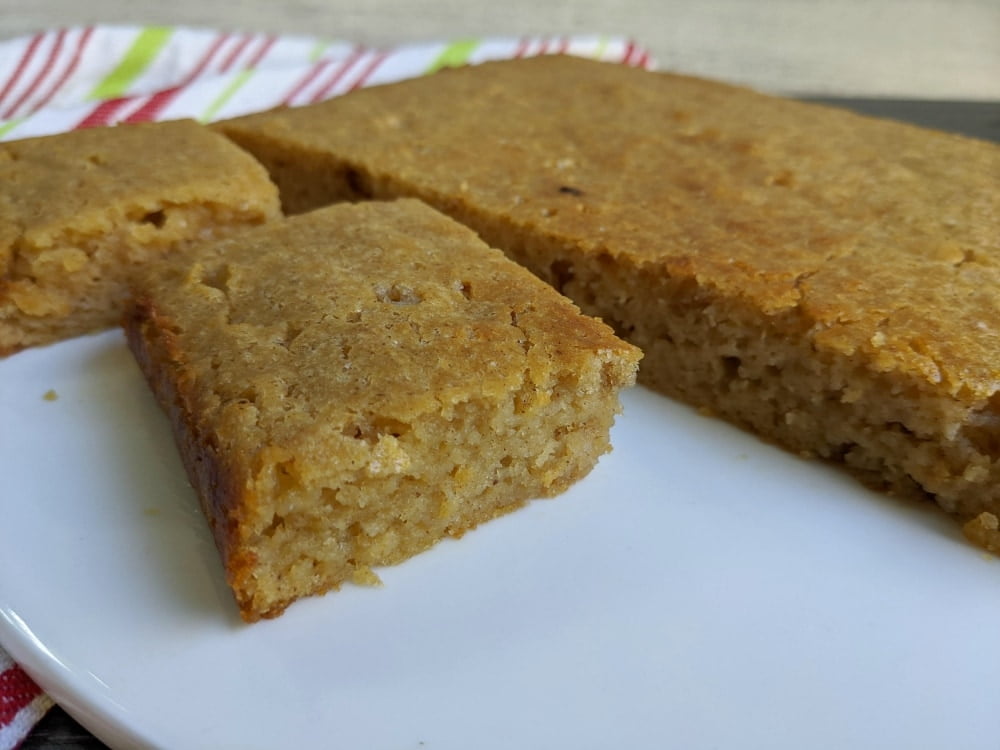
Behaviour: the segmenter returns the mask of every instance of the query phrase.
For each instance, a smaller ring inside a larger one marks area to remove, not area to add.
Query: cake
[[[280,214],[276,190],[259,164],[224,138],[191,120],[91,129],[0,144],[0,357],[33,346],[117,325],[121,316],[130,272],[151,258],[173,251],[186,244],[241,227],[258,224]]]
[[[265,112],[223,122],[218,129],[260,159],[279,185],[286,208],[295,212],[333,201],[415,196],[447,213],[572,298],[587,313],[601,317],[645,352],[639,382],[743,426],[793,451],[843,463],[871,485],[902,495],[932,497],[947,511],[974,523],[976,539],[994,529],[1000,504],[1000,148],[993,144],[762,94],[716,82],[566,57],[550,56],[445,70],[433,76],[362,90],[314,106]]]
[[[328,207],[281,220],[149,265],[135,280],[135,295],[124,320],[129,345],[173,426],[180,453],[211,527],[242,617],[249,622],[278,615],[294,600],[339,587],[344,581],[373,581],[372,567],[396,563],[538,497],[555,495],[588,473],[606,450],[620,390],[634,383],[639,351],[471,232],[417,200]]]

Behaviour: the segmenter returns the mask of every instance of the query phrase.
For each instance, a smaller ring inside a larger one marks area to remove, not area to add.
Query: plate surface
[[[956,526],[932,510],[872,494],[835,469],[797,458],[643,389],[630,391],[612,437],[616,446],[588,478],[558,499],[540,501],[394,568],[382,569],[383,588],[354,587],[294,605],[279,619],[248,626],[240,624],[212,544],[180,465],[168,428],[117,331],[18,354],[0,363],[0,641],[65,708],[104,741],[116,747],[622,748],[994,748],[996,744],[996,675],[1000,673],[1000,563],[964,543]]]

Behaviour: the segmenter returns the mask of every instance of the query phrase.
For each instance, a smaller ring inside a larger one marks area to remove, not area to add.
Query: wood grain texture
[[[61,707],[54,706],[25,740],[18,750],[100,750],[107,747],[92,735],[67,714]]]
[[[697,3],[684,0],[577,0],[571,3],[546,3],[535,0],[508,0],[488,3],[459,0],[373,0],[369,3],[344,0],[233,0],[222,3],[188,0],[0,0],[0,37],[8,37],[47,27],[97,22],[175,24],[227,27],[316,35],[382,45],[405,41],[492,35],[603,33],[628,35],[650,48],[661,67],[720,78],[773,92],[926,99],[1000,100],[1000,3],[995,0],[845,0],[821,3],[807,0],[701,0]]]

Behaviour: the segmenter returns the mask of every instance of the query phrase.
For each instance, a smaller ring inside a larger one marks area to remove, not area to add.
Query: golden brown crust
[[[989,290],[1000,281],[1000,240],[992,229],[1000,218],[1000,150],[994,145],[827,108],[777,99],[723,84],[571,58],[548,57],[444,71],[432,77],[359,91],[312,107],[278,110],[219,123],[218,129],[251,150],[283,143],[293,159],[308,156],[314,173],[322,163],[338,174],[353,169],[358,196],[415,193],[453,214],[500,216],[521,232],[540,233],[569,244],[590,257],[602,254],[640,266],[656,263],[668,275],[707,279],[716,293],[743,297],[768,314],[798,306],[818,327],[815,346],[870,356],[877,366],[935,382],[953,394],[989,395],[1000,381],[1000,332],[988,324],[998,311]]]
[[[342,205],[279,221],[152,267],[137,279],[137,297],[125,322],[131,348],[173,424],[184,462],[209,518],[242,616],[248,621],[278,615],[294,599],[338,587],[343,581],[371,579],[371,566],[391,564],[519,506],[530,498],[556,494],[588,472],[606,449],[619,389],[633,383],[639,352],[525,270],[483,244],[471,232],[415,200]]]
[[[258,224],[279,214],[276,189],[258,163],[226,140],[191,120],[84,130],[0,144],[0,355],[116,324],[120,317],[130,273],[150,258],[238,227]]]
[[[194,404],[196,400],[194,376],[186,364],[184,352],[177,339],[175,323],[157,310],[154,303],[148,297],[133,300],[123,319],[123,326],[129,347],[152,390],[171,423],[179,451],[190,482],[196,489],[203,511],[224,564],[227,580],[235,592],[242,592],[253,567],[253,559],[240,551],[239,511],[247,501],[245,497],[246,487],[241,484],[214,444],[211,428],[199,422]],[[242,612],[248,602],[238,601]]]
[[[360,91],[318,105],[263,113],[222,123],[216,127],[265,161],[282,160],[280,182],[308,181],[285,196],[293,210],[329,199],[417,196],[466,224],[644,349],[642,381],[750,428],[796,451],[842,461],[865,478],[900,492],[928,491],[949,511],[965,516],[1000,509],[1000,308],[995,292],[1000,281],[1000,148],[992,144],[761,94],[699,79],[558,56],[447,70],[433,76]]]

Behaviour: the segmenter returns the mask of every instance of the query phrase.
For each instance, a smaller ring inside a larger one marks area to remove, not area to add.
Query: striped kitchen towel
[[[405,44],[385,49],[308,37],[170,27],[87,26],[53,30],[0,42],[0,140],[51,134],[79,128],[130,122],[186,118],[208,121],[232,117],[280,105],[304,105],[361,87],[417,76],[447,66],[552,53],[564,53],[646,67],[653,66],[647,51],[626,39],[604,36],[567,36],[467,39],[438,43]],[[15,748],[53,703],[0,646],[0,750]]]
[[[16,747],[53,704],[51,700],[0,647],[0,747],[4,750]]]
[[[605,36],[580,36],[468,39],[439,43],[404,44],[386,50],[308,37],[170,27],[132,27],[100,26],[52,30],[0,43],[0,139],[22,138],[93,126],[187,117],[209,122],[281,105],[304,105],[366,85],[384,83],[430,72],[444,66],[559,52],[649,67],[651,62],[645,50],[625,39]]]

